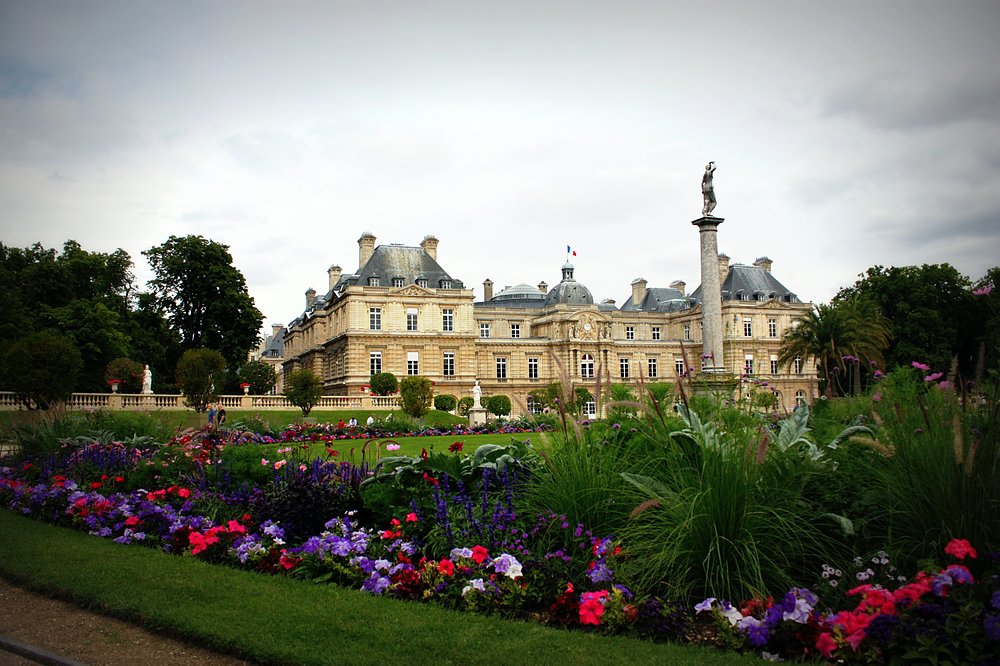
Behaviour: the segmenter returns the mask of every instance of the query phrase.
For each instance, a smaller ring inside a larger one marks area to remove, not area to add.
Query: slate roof
[[[562,268],[563,279],[549,291],[545,298],[545,306],[560,304],[581,305],[594,305],[594,298],[587,287],[573,278],[573,265],[567,261]]]
[[[343,274],[333,290],[338,292],[349,286],[358,285],[368,285],[371,277],[379,278],[380,286],[391,286],[393,278],[403,278],[403,285],[415,284],[418,279],[426,279],[428,288],[440,288],[441,281],[450,281],[452,289],[464,289],[463,281],[452,278],[423,248],[399,245],[378,245],[364,266],[360,266],[356,274]]]
[[[523,283],[511,287],[507,287],[495,295],[488,301],[475,304],[499,307],[520,308],[542,308],[545,304],[546,294],[536,287]]]
[[[261,357],[279,358],[283,357],[283,343],[285,330],[282,326],[277,335],[270,335],[266,336],[263,349],[261,353]]]
[[[621,307],[622,311],[664,312],[681,310],[689,307],[688,300],[682,292],[673,288],[647,288],[645,297],[640,304],[634,304],[632,294]]]
[[[800,299],[775,278],[771,272],[761,267],[735,264],[730,267],[725,280],[721,285],[723,301],[737,301],[741,300],[756,301],[778,300],[784,302],[801,303]],[[690,297],[691,305],[702,302],[702,288],[700,284]],[[746,294],[746,300],[740,297]]]

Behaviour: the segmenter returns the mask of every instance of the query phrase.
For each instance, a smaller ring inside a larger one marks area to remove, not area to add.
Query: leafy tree
[[[882,352],[888,346],[890,339],[887,323],[869,303],[851,301],[833,305],[820,305],[814,310],[796,319],[795,324],[783,334],[779,363],[790,363],[796,358],[806,359],[811,357],[816,359],[823,384],[824,394],[830,396],[837,390],[838,394],[846,394],[850,387],[847,379],[849,364],[852,372],[857,373],[873,364],[880,367],[884,363]]]
[[[248,293],[244,275],[233,265],[228,246],[197,236],[171,237],[165,243],[144,252],[155,276],[149,283],[160,311],[166,314],[172,328],[179,336],[184,348],[210,347],[219,349],[231,367],[238,367],[259,341],[258,333],[263,317]]]
[[[5,387],[14,392],[17,401],[30,409],[47,409],[55,403],[64,402],[72,395],[82,364],[81,356],[71,342],[65,338],[49,332],[42,332],[27,336],[10,345],[0,365],[0,377],[4,378]]]
[[[488,412],[498,417],[508,416],[511,412],[511,402],[509,396],[499,394],[491,396],[488,398],[486,407]]]
[[[210,349],[198,348],[185,351],[178,362],[176,372],[177,383],[189,406],[193,407],[199,413],[205,410],[208,403],[218,398],[218,388],[225,379],[226,367],[226,361],[220,352]]]
[[[70,340],[80,353],[83,363],[78,384],[78,390],[93,392],[105,390],[104,372],[111,361],[129,354],[129,338],[121,331],[121,316],[104,303],[95,299],[77,299],[62,307],[49,309],[39,317],[39,323],[42,328],[59,332]]]
[[[104,374],[105,382],[108,383],[113,379],[121,380],[119,391],[125,393],[136,394],[141,392],[145,370],[144,365],[126,357],[119,357],[108,363]]]
[[[1000,362],[1000,288],[1000,267],[993,267],[976,284],[973,291],[975,310],[976,329],[982,331],[980,346],[982,350],[981,359],[977,357],[977,367],[974,377],[980,382],[983,368],[996,368]]]
[[[323,394],[322,380],[314,373],[307,369],[299,369],[290,373],[287,379],[284,393],[287,399],[294,405],[300,408],[304,417],[308,416],[311,410],[321,398]]]
[[[416,418],[423,416],[429,409],[432,403],[433,393],[432,385],[429,379],[416,376],[407,376],[399,383],[399,387],[401,407],[405,412]]]
[[[978,323],[971,282],[949,264],[891,267],[873,266],[852,286],[841,290],[833,300],[834,306],[850,300],[872,303],[888,321],[893,340],[885,355],[886,367],[909,366],[912,361],[920,361],[940,370],[950,369],[953,358],[957,357],[963,374],[971,376],[984,332]]]
[[[474,403],[474,398],[466,396],[458,400],[457,407],[457,414],[464,417],[468,416],[469,410],[473,407]]]
[[[260,359],[255,359],[244,364],[239,370],[238,377],[240,383],[246,382],[250,384],[249,393],[255,395],[263,395],[271,393],[275,386],[277,381],[276,371],[272,365]]]
[[[386,372],[380,372],[371,376],[370,381],[370,386],[373,394],[381,396],[385,396],[393,394],[397,391],[398,385],[397,378],[392,373]]]
[[[587,403],[595,400],[593,396],[586,388],[578,387],[574,391],[574,400],[570,410],[572,414],[580,414],[584,412]]]
[[[458,402],[456,396],[448,394],[442,394],[434,397],[434,405],[436,410],[449,412],[455,409]]]
[[[612,383],[610,386],[610,399],[612,403],[608,413],[608,418],[614,420],[619,420],[627,417],[636,415],[638,406],[632,386],[621,383]]]

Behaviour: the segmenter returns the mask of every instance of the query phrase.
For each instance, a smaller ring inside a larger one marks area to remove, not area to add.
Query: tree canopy
[[[65,338],[50,332],[42,332],[26,336],[9,346],[0,361],[0,374],[7,378],[9,387],[15,392],[17,401],[32,409],[47,409],[55,403],[66,401],[74,391],[82,361],[79,353],[71,342]]]
[[[184,348],[206,347],[219,350],[232,369],[241,366],[248,353],[258,342],[263,316],[248,293],[244,275],[235,267],[227,246],[200,236],[189,235],[184,237],[170,236],[166,242],[144,252],[154,273],[154,279],[149,282],[155,304],[166,317],[172,330],[176,332]]]

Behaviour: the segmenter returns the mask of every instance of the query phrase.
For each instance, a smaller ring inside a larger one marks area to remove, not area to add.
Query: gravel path
[[[81,609],[73,605],[31,592],[0,579],[0,637],[91,666],[194,666],[198,665],[227,666],[249,666],[251,662],[213,653],[186,643],[157,635],[130,623]],[[0,666],[25,665],[37,663],[0,649]]]

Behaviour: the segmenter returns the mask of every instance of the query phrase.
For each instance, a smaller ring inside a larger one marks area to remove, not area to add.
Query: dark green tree
[[[42,332],[26,336],[10,345],[0,362],[0,377],[3,377],[4,388],[15,392],[16,400],[30,409],[47,409],[54,404],[67,401],[75,389],[77,378],[82,365],[80,354],[68,339],[49,332]]]
[[[433,395],[433,388],[429,379],[416,376],[407,376],[399,383],[400,405],[405,412],[416,418],[423,416],[429,409],[432,403]]]
[[[166,315],[171,327],[178,335],[184,348],[210,347],[219,350],[233,369],[242,365],[249,351],[257,345],[263,317],[248,292],[244,276],[234,265],[228,246],[197,236],[171,237],[164,243],[144,252],[154,273],[154,278],[149,284],[159,310]]]
[[[380,372],[371,376],[370,381],[370,387],[373,394],[380,396],[385,396],[393,394],[397,391],[398,385],[397,379],[392,373],[386,372]]]
[[[889,369],[900,366],[908,366],[914,361],[925,363],[938,370],[945,371],[951,367],[952,359],[957,357],[963,375],[971,377],[984,331],[979,331],[971,282],[948,263],[918,266],[890,267],[875,266],[867,270],[853,286],[841,290],[833,300],[833,306],[851,300],[871,303],[888,321],[893,342],[886,351],[885,360]]]
[[[290,373],[287,379],[284,393],[287,399],[294,405],[300,408],[304,417],[308,416],[311,410],[323,395],[322,379],[308,369],[299,369]]]
[[[505,395],[499,394],[488,397],[486,407],[488,412],[498,417],[508,416],[511,412],[511,402],[509,397]]]
[[[273,366],[260,359],[255,359],[244,364],[240,369],[238,373],[238,377],[239,383],[250,383],[249,393],[255,395],[263,395],[271,393],[275,386],[277,381],[277,375]]]
[[[448,394],[442,394],[434,397],[434,405],[436,410],[449,412],[455,409],[458,401],[456,396]]]
[[[468,416],[470,410],[474,404],[474,398],[466,396],[458,400],[457,407],[457,415],[464,417]]]
[[[226,377],[226,361],[220,352],[210,349],[198,348],[185,351],[178,362],[176,372],[177,384],[185,398],[188,406],[193,407],[199,413],[205,410],[208,403],[218,398],[220,388]]]
[[[109,362],[105,371],[105,382],[109,384],[111,380],[120,380],[119,392],[123,393],[136,394],[141,392],[144,376],[144,365],[128,358],[120,357]]]

